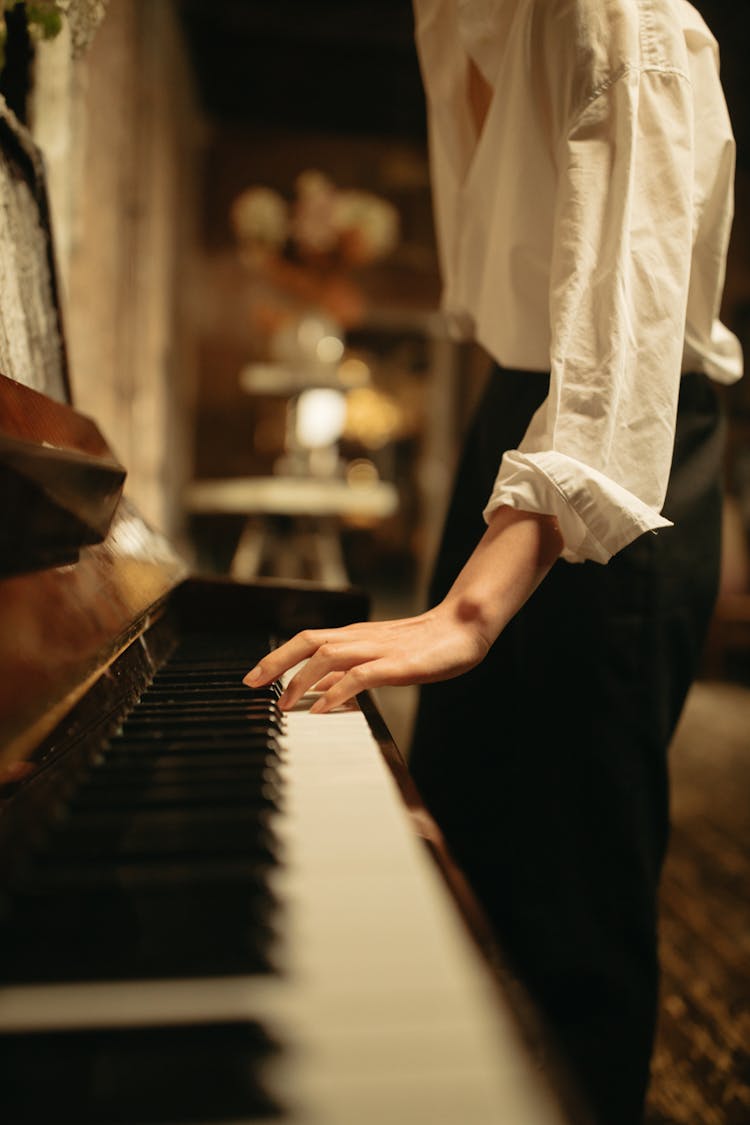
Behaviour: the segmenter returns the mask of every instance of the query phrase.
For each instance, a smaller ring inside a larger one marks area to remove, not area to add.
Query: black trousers
[[[722,425],[718,397],[706,376],[690,373],[682,378],[673,464],[664,512],[675,526],[643,535],[605,564],[557,562],[539,588],[502,633],[483,662],[466,675],[421,689],[409,762],[414,779],[485,912],[505,956],[546,1021],[570,1071],[601,1125],[634,1125],[642,1120],[657,1010],[657,891],[668,835],[668,746],[698,665],[717,591],[720,557]],[[547,374],[494,370],[466,439],[430,592],[431,603],[441,600],[485,528],[480,512],[488,499],[503,448],[516,448],[532,415],[548,393]]]

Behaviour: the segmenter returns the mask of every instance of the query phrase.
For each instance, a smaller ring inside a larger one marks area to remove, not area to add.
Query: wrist
[[[456,622],[480,632],[490,645],[540,583],[559,556],[565,545],[555,517],[545,513],[534,513],[501,506],[491,517],[486,531],[449,592],[446,601]]]

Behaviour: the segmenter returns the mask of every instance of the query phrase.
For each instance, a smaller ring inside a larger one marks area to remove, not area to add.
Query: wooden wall
[[[194,351],[184,313],[182,280],[192,267],[196,214],[196,156],[201,122],[175,5],[169,0],[110,0],[103,20],[84,56],[72,60],[67,35],[38,47],[30,117],[34,134],[47,162],[75,403],[96,419],[129,474],[127,489],[148,520],[172,536],[179,533],[181,517],[179,498],[189,468],[188,423],[194,391]]]

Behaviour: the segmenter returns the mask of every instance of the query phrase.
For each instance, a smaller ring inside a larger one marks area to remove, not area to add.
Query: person
[[[268,655],[245,677],[250,686],[269,682],[295,667],[279,703],[287,709],[315,687],[314,713],[329,712],[361,691],[388,685],[422,684],[408,761],[418,787],[483,907],[502,948],[545,1019],[599,1125],[634,1125],[643,1118],[658,997],[657,893],[668,836],[668,746],[699,661],[718,586],[721,507],[722,419],[717,388],[742,376],[742,349],[719,317],[733,209],[734,140],[720,81],[717,43],[699,13],[683,0],[414,0],[416,46],[425,90],[435,219],[443,284],[442,307],[457,338],[477,341],[493,364],[486,389],[466,436],[426,609],[412,617],[302,632]]]

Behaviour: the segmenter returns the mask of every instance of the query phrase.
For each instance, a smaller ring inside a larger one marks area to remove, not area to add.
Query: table
[[[341,520],[350,517],[371,520],[384,519],[396,512],[398,505],[398,491],[392,483],[378,480],[357,485],[336,477],[263,476],[196,480],[188,485],[184,499],[186,510],[192,514],[242,514],[246,519],[229,567],[231,576],[239,580],[250,580],[265,572],[277,577],[292,578],[310,577],[330,586],[345,586],[350,584],[341,543]]]

